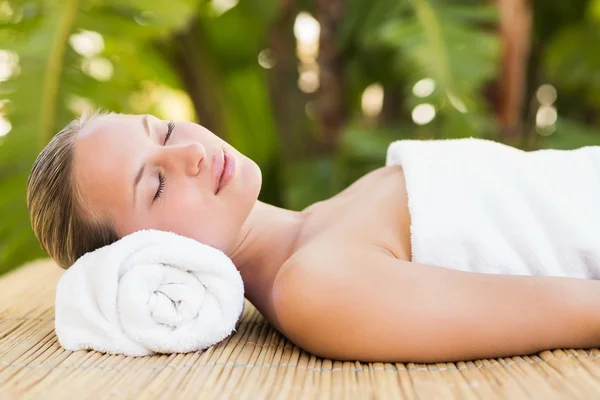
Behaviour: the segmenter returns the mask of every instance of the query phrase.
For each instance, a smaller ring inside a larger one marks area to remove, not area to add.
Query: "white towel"
[[[223,340],[233,332],[242,313],[244,304],[244,290],[241,276],[229,258],[218,250],[188,238],[162,231],[146,230],[129,235],[114,243],[84,255],[62,275],[58,283],[56,295],[55,330],[61,345],[68,350],[90,349],[108,353],[141,356],[157,353],[189,352],[204,349]]]
[[[414,262],[474,272],[528,275],[565,276],[600,280],[600,146],[591,146],[573,150],[540,150],[528,152],[488,140],[470,138],[445,140],[405,140],[392,143],[388,149],[386,165],[402,165],[405,175],[411,220],[412,258]]]

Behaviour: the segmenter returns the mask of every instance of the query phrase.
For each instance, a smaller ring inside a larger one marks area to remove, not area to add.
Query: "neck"
[[[299,233],[305,218],[304,213],[291,211],[273,206],[257,201],[242,229],[238,244],[230,255],[232,260],[240,272],[245,286],[245,296],[262,312],[268,311],[271,290],[276,277],[281,267],[294,252]]]

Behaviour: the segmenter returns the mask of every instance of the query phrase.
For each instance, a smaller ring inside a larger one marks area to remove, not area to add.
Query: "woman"
[[[497,275],[459,271],[432,265],[420,265],[411,261],[410,215],[404,174],[401,166],[383,167],[368,174],[337,195],[298,212],[273,207],[257,200],[261,185],[261,173],[256,164],[203,127],[189,122],[166,122],[153,116],[97,115],[73,122],[56,136],[38,158],[31,173],[28,189],[28,201],[33,229],[45,250],[64,268],[72,264],[79,256],[141,229],[150,228],[175,232],[215,247],[230,256],[243,277],[247,297],[273,326],[297,345],[314,354],[339,360],[435,362],[525,354],[552,348],[585,348],[600,345],[600,282],[566,277]]]

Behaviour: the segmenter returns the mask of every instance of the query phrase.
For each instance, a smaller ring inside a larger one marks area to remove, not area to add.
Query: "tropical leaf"
[[[393,67],[402,78],[414,84],[421,79],[430,78],[435,81],[436,90],[426,101],[435,103],[438,109],[452,125],[461,126],[461,130],[444,130],[449,136],[464,136],[482,133],[482,129],[492,126],[483,120],[486,113],[482,96],[482,88],[497,74],[499,62],[499,44],[497,35],[488,27],[497,20],[497,12],[493,6],[455,1],[429,0],[406,0],[375,10],[381,19],[377,22],[371,18],[362,40],[363,47],[368,50],[385,49],[394,50]]]
[[[549,79],[556,84],[559,90],[578,95],[582,95],[588,100],[596,104],[600,103],[600,58],[600,54],[596,49],[596,45],[600,40],[600,23],[591,22],[563,27],[554,37],[545,55],[544,62],[545,71]]]
[[[25,200],[25,186],[28,173],[36,155],[60,129],[80,111],[76,101],[120,112],[136,110],[131,98],[142,89],[145,79],[177,87],[176,77],[158,55],[150,42],[186,25],[196,9],[197,0],[172,0],[167,3],[160,0],[128,1],[59,0],[32,2],[10,1],[12,19],[6,23],[7,31],[1,46],[16,53],[19,59],[18,74],[0,85],[0,90],[6,94],[8,116],[13,128],[0,143],[0,213],[3,217],[0,223],[0,272],[15,264],[43,255],[30,229]],[[105,45],[94,54],[79,54],[73,49],[72,35],[84,31],[95,31]],[[98,66],[104,68],[99,73]]]

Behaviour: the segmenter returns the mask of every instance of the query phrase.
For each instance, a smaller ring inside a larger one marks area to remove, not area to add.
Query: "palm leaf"
[[[485,126],[481,88],[497,74],[499,61],[499,42],[496,34],[489,30],[489,25],[497,19],[495,8],[487,5],[467,4],[463,1],[429,0],[404,0],[395,4],[377,23],[372,21],[370,26],[375,27],[365,32],[362,43],[366,49],[390,49],[395,51],[394,68],[403,78],[413,83],[424,78],[432,78],[436,83],[436,91],[427,101],[436,103],[441,113],[445,114],[447,123],[460,128],[449,130],[459,136],[469,135]],[[465,111],[469,111],[468,118]]]
[[[600,53],[597,52],[596,45],[600,39],[600,30],[597,22],[566,26],[556,33],[547,49],[543,62],[548,78],[557,85],[558,89],[573,95],[579,100],[581,93],[593,106],[600,101],[600,76],[597,72],[600,68]]]
[[[34,2],[11,1],[10,5],[22,19],[8,22],[3,48],[16,52],[19,57],[19,75],[0,85],[0,96],[8,100],[9,119],[14,129],[0,141],[0,215],[4,216],[0,223],[0,273],[21,262],[43,255],[30,228],[25,201],[25,186],[30,167],[39,151],[46,145],[53,135],[75,117],[76,110],[69,106],[74,98],[87,98],[92,105],[121,112],[129,111],[133,108],[129,100],[132,94],[140,90],[144,80],[165,81],[172,86],[177,86],[167,64],[162,62],[149,42],[185,25],[198,6],[196,0],[173,0],[166,2],[159,0],[98,1],[92,0],[51,0]],[[110,85],[86,74],[82,67],[84,60],[69,44],[70,35],[82,29],[93,30],[104,36],[105,50],[101,55],[112,63],[114,70]]]

